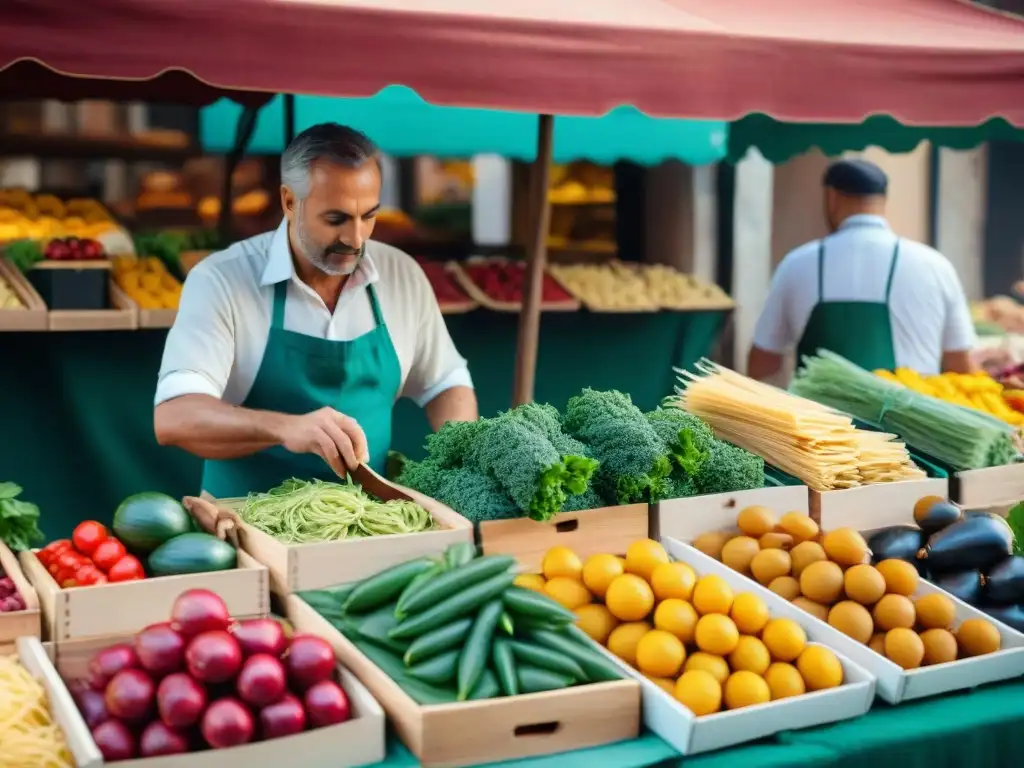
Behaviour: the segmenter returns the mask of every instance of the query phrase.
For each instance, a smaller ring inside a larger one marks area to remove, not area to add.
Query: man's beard
[[[350,276],[358,266],[361,258],[361,251],[353,249],[346,245],[338,243],[325,247],[319,245],[304,226],[300,206],[296,210],[296,214],[294,218],[295,234],[303,255],[312,265],[325,274],[333,276]]]

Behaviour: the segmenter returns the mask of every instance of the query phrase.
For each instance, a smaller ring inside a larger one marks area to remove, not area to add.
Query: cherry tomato
[[[135,580],[139,580],[144,578],[144,570],[140,561],[132,555],[125,555],[110,568],[107,574],[107,578],[109,582],[119,582]]]
[[[77,585],[82,586],[97,584],[103,575],[97,567],[91,564],[87,564],[79,568],[76,572],[73,578]]]
[[[108,538],[107,529],[101,524],[94,521],[85,521],[77,526],[74,531],[72,537],[72,541],[76,550],[82,554],[90,557],[96,548],[100,543]]]
[[[122,543],[113,538],[108,538],[98,545],[92,554],[93,563],[101,570],[105,572],[109,571],[118,561],[126,555],[126,550]]]

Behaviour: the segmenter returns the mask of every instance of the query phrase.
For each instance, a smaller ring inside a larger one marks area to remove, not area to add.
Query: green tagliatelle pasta
[[[245,522],[283,542],[296,544],[383,535],[421,532],[432,529],[434,524],[429,512],[420,505],[408,500],[380,501],[372,498],[356,484],[350,481],[344,484],[315,480],[307,482],[292,478],[266,493],[250,494],[239,514]]]

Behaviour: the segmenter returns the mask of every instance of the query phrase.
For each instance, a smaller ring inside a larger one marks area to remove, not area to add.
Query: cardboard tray
[[[410,489],[391,483],[364,465],[353,473],[353,479],[369,493],[381,499],[409,499],[422,505],[443,528],[434,531],[295,545],[285,544],[243,522],[236,511],[244,505],[246,499],[187,499],[188,504],[208,502],[217,506],[215,513],[222,525],[234,529],[241,548],[269,569],[271,591],[282,596],[295,592],[318,589],[359,580],[387,567],[418,557],[440,554],[453,543],[474,541],[473,525],[450,508]]]
[[[451,269],[454,277],[466,294],[480,306],[491,311],[505,313],[519,313],[522,308],[522,302],[515,302],[497,301],[486,294],[473,280],[458,262],[451,262]],[[541,300],[541,312],[578,312],[582,305],[578,299],[571,298],[561,301],[550,302]],[[510,260],[500,257],[483,257],[475,256],[466,260],[467,265],[477,265],[489,263],[505,263]],[[550,279],[555,278],[545,269],[545,276]],[[555,280],[556,283],[570,294],[561,283]]]
[[[0,655],[14,652],[15,642],[19,637],[41,637],[41,614],[37,593],[25,576],[17,558],[2,540],[0,540],[0,571],[11,578],[26,604],[26,608],[20,611],[0,614]]]
[[[352,720],[333,726],[307,731],[296,735],[223,750],[210,750],[179,755],[104,763],[101,758],[95,765],[115,765],[119,768],[222,768],[231,760],[250,768],[273,768],[293,764],[301,764],[302,768],[349,768],[381,762],[385,756],[385,715],[380,706],[355,676],[339,664],[338,671],[339,681],[348,696],[353,715]],[[112,635],[104,637],[48,644],[43,647],[63,680],[78,680],[86,676],[89,659],[99,650],[125,639],[125,635]],[[78,738],[85,741],[100,755],[87,729]],[[85,725],[78,716],[83,730]]]
[[[649,504],[639,503],[583,511],[562,513],[545,523],[526,518],[478,523],[483,554],[503,554],[515,556],[524,572],[539,573],[544,555],[554,546],[566,546],[582,558],[601,553],[624,553],[624,548],[631,542],[649,537]]]
[[[581,686],[550,692],[479,701],[427,706],[417,704],[337,630],[299,597],[292,594],[286,598],[287,616],[297,631],[317,634],[331,643],[340,662],[351,670],[380,702],[401,739],[425,768],[436,766],[464,766],[572,751],[637,737],[640,725],[640,686],[632,679]]]
[[[10,286],[26,307],[22,309],[0,310],[0,331],[45,331],[48,327],[48,311],[44,302],[36,290],[20,271],[8,259],[0,258],[0,278]]]
[[[851,518],[865,511],[881,519],[905,516],[906,511],[912,509],[917,500],[926,496],[949,497],[949,481],[945,478],[927,478],[927,479],[880,483],[847,489],[822,492],[810,489],[810,515],[825,530],[849,525]]]
[[[736,517],[740,511],[749,506],[764,506],[780,515],[790,511],[798,511],[808,515],[809,505],[808,487],[801,485],[789,486],[766,486],[762,488],[723,494],[714,494],[661,501],[652,508],[650,532],[651,538],[672,537],[687,541],[704,531],[692,532],[695,525],[707,525],[710,520],[732,520],[732,524],[718,527],[734,527]]]
[[[144,329],[166,329],[172,327],[177,315],[177,309],[143,309],[111,278],[110,287],[110,299],[113,306],[118,309],[133,312],[136,318],[136,327]]]
[[[1016,463],[1004,466],[957,472],[951,484],[955,501],[968,508],[976,509],[1015,504],[1024,499],[1024,463]]]
[[[956,624],[970,618],[987,619],[999,629],[1001,637],[1001,650],[992,654],[907,671],[803,610],[782,599],[765,587],[700,552],[691,546],[673,538],[663,538],[662,542],[671,557],[689,564],[699,573],[715,573],[721,576],[735,589],[753,593],[764,599],[773,614],[795,620],[804,627],[810,640],[823,644],[846,657],[876,678],[876,690],[879,697],[892,704],[978,686],[995,681],[1012,679],[1024,674],[1024,635],[999,622],[922,579],[913,598],[936,592],[946,594],[956,607]],[[721,521],[706,520],[704,531],[721,530]],[[847,526],[858,527],[857,521],[848,521]]]

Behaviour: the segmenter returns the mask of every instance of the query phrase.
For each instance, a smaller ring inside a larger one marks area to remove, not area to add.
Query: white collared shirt
[[[889,304],[897,366],[913,369],[923,374],[939,374],[943,352],[971,350],[976,344],[975,331],[964,292],[955,268],[943,255],[929,246],[900,237],[899,261],[894,275]],[[883,301],[893,251],[897,238],[882,216],[858,215],[847,218],[836,232],[825,239],[823,298],[827,301]],[[754,344],[763,350],[783,354],[799,342],[819,295],[818,240],[799,247],[787,254],[776,270],[763,310],[755,329]],[[856,327],[848,330],[856,335]]]
[[[316,292],[294,275],[285,219],[278,229],[235,244],[204,259],[187,275],[176,320],[167,337],[155,398],[156,404],[187,394],[207,394],[239,406],[246,400],[262,361],[270,327],[274,285],[289,280],[284,322],[285,329],[314,337],[340,341],[352,340],[374,329],[374,321],[367,288],[373,285],[401,367],[401,394],[422,406],[450,387],[473,385],[465,360],[459,355],[447,330],[431,286],[419,265],[403,251],[376,241],[367,241],[364,257],[343,288],[333,315]]]

